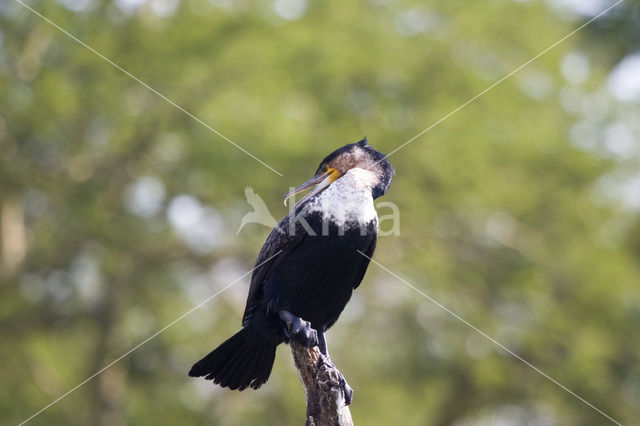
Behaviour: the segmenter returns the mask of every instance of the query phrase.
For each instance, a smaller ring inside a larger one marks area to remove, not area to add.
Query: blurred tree
[[[278,218],[287,212],[279,203],[286,189],[305,180],[326,152],[366,135],[378,150],[389,152],[573,30],[612,2],[605,1],[449,2],[386,1],[324,2],[305,0],[69,0],[24,2],[281,172],[279,177],[13,0],[0,2],[0,295],[1,423],[14,424],[23,420],[248,271],[268,230],[247,224],[238,237],[234,235],[248,206],[244,204],[244,186],[252,185]],[[387,200],[399,204],[402,234],[381,239],[376,257],[380,262],[625,425],[640,417],[640,339],[638,180],[640,92],[633,62],[621,62],[637,51],[638,1],[627,1],[389,158],[398,172]],[[330,333],[334,359],[356,390],[352,411],[356,424],[607,424],[605,418],[374,265],[341,320]],[[258,392],[229,392],[185,375],[192,361],[238,327],[249,280],[245,278],[137,349],[29,422],[33,424],[299,424],[304,415],[304,398],[287,348],[281,348],[271,380]],[[363,356],[350,357],[355,346]]]

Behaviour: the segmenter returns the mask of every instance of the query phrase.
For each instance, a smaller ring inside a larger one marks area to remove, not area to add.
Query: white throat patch
[[[374,206],[371,190],[376,183],[375,175],[370,171],[359,168],[353,168],[333,183],[325,190],[310,200],[307,207],[309,212],[321,212],[323,217],[340,226],[350,223],[366,224],[375,220],[377,227],[377,213]]]

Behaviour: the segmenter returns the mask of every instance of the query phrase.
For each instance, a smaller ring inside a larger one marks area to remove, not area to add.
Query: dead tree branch
[[[306,397],[306,426],[353,426],[352,420],[349,408],[346,404],[343,389],[340,383],[340,373],[336,368],[319,361],[321,355],[318,347],[306,348],[291,342],[292,353],[299,377],[303,385]]]

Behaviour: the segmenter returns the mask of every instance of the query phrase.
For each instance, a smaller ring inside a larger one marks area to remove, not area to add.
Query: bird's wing
[[[377,241],[377,232],[372,235],[371,241],[369,245],[366,249],[361,251],[366,257],[361,255],[362,259],[362,262],[358,271],[358,274],[354,283],[354,289],[356,289],[360,284],[365,274],[367,269],[370,262],[370,259],[373,255],[376,247]]]
[[[293,226],[295,228],[290,230],[290,219],[291,215],[288,215],[275,227],[268,237],[260,251],[255,265],[259,265],[253,272],[246,306],[242,322],[243,326],[247,325],[260,298],[262,292],[263,284],[268,278],[275,267],[285,260],[288,256],[305,238],[307,233],[303,226],[297,220]]]

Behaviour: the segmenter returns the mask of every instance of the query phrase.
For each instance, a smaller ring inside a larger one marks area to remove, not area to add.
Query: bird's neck
[[[308,208],[310,212],[320,212],[323,217],[340,226],[345,226],[351,223],[356,224],[365,224],[378,219],[373,202],[372,189],[376,182],[374,174],[366,169],[355,168],[350,170],[325,190],[310,200]]]

